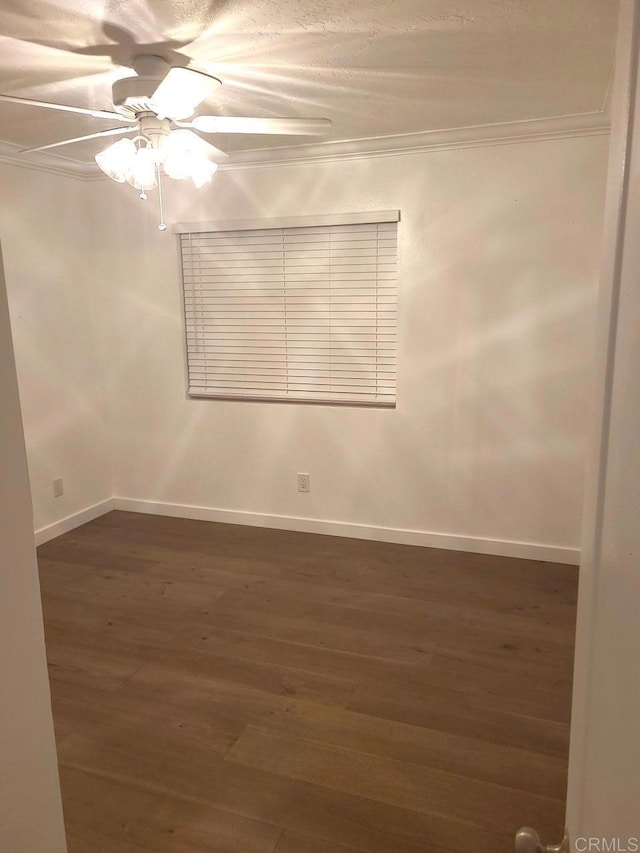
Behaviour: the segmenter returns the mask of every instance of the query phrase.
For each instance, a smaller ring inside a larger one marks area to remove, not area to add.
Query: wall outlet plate
[[[53,492],[53,496],[57,498],[63,496],[64,492],[64,486],[62,478],[57,478],[52,481]]]
[[[310,490],[310,475],[307,473],[297,473],[298,489],[299,492],[308,493]]]

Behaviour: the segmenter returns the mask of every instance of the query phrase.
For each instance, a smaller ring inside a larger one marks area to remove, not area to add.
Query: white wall
[[[34,546],[29,485],[6,297],[0,257],[0,453],[0,677],[0,850],[12,853],[65,853],[65,843],[45,654],[42,620]]]
[[[402,213],[399,336],[398,406],[395,411],[279,404],[186,400],[176,238],[157,231],[154,201],[142,203],[131,189],[105,182],[92,184],[94,226],[105,241],[96,262],[103,289],[113,298],[112,359],[115,494],[127,498],[466,536],[576,548],[579,538],[590,369],[607,147],[606,135],[437,151],[392,157],[218,172],[210,188],[196,193],[182,184],[167,187],[168,219],[175,221],[265,217],[400,208]],[[310,472],[311,494],[297,494],[295,473]]]
[[[6,276],[32,489],[35,529],[40,529],[112,496],[105,402],[104,369],[104,343],[108,325],[104,320],[104,293],[97,291],[97,281],[93,273],[93,232],[89,220],[89,184],[77,179],[0,163],[0,233],[4,247]],[[53,498],[52,479],[63,477],[66,494],[60,498]]]

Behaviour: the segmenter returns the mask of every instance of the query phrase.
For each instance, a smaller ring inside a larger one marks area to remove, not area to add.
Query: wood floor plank
[[[51,561],[41,571],[43,591],[47,598],[57,598],[89,604],[106,604],[115,603],[125,609],[143,606],[152,606],[166,609],[169,613],[177,607],[202,608],[228,589],[232,582],[232,577],[227,573],[222,577],[214,577],[210,571],[205,578],[197,577],[193,573],[177,579],[175,568],[168,568],[161,564],[152,564],[143,571],[135,572],[95,568],[85,573],[86,566]]]
[[[158,626],[165,630],[181,630],[185,624],[192,622],[206,622],[205,613],[225,590],[214,587],[201,593],[200,598],[189,602],[187,591],[178,603],[178,595],[168,596],[160,594],[145,596],[132,590],[129,596],[103,594],[98,596],[90,592],[84,600],[78,595],[47,595],[43,604],[44,616],[52,621],[63,620],[91,628],[114,627],[118,628],[133,624]]]
[[[170,714],[186,722],[199,718],[210,733],[222,733],[232,738],[236,737],[251,723],[260,721],[271,714],[291,707],[293,701],[289,691],[279,693],[257,689],[238,682],[210,677],[179,675],[167,668],[150,664],[141,668],[115,696],[108,698],[113,708],[122,707],[133,722],[139,718],[136,708],[147,707],[161,709],[161,713]]]
[[[48,627],[45,635],[48,645],[48,668],[50,681],[56,684],[72,683],[102,690],[116,690],[143,665],[144,659],[134,654],[119,654],[111,652],[108,648],[97,646],[91,649],[80,646],[76,643],[56,643],[53,639],[56,633]]]
[[[526,666],[519,667],[515,660],[508,667],[503,662],[485,658],[481,661],[476,658],[465,659],[446,651],[435,651],[428,667],[406,669],[389,674],[385,685],[374,679],[363,679],[360,688],[360,693],[383,698],[393,698],[409,702],[429,701],[428,696],[432,691],[445,690],[462,694],[478,706],[508,714],[513,714],[560,723],[568,723],[570,718],[570,694],[571,676],[566,674],[564,680],[552,670],[539,672],[535,680]]]
[[[564,805],[562,801],[460,776],[407,762],[366,754],[315,742],[298,740],[287,735],[281,735],[250,725],[226,755],[229,760],[337,790],[423,813],[444,816],[453,820],[466,821],[496,832],[508,827],[515,834],[525,814],[527,824],[539,827],[541,832],[560,830],[564,816]]]
[[[568,755],[569,739],[569,725],[532,716],[504,711],[492,706],[484,698],[477,699],[472,695],[448,689],[426,687],[422,695],[416,696],[412,685],[406,694],[402,692],[393,692],[393,688],[369,680],[357,691],[347,707],[359,713],[460,735],[486,742],[564,758]]]
[[[329,841],[317,838],[313,838],[285,830],[275,848],[274,853],[362,853],[364,852],[353,847],[347,847],[343,845],[338,845],[333,841]]]
[[[127,571],[131,573],[144,571],[158,561],[142,556],[145,549],[140,549],[136,556],[123,554],[117,547],[112,550],[99,545],[94,545],[82,533],[78,534],[74,531],[49,541],[38,549],[40,565],[46,568],[47,562],[62,563],[84,567],[91,565],[97,568],[113,569],[116,562],[118,571]],[[114,560],[114,550],[118,556]]]
[[[39,557],[47,649],[70,853],[430,853],[511,853],[515,826],[532,823],[549,838],[561,835],[567,759],[577,575],[574,567],[454,552],[114,511],[39,548]]]
[[[68,833],[69,853],[137,853],[142,850],[157,853],[264,853],[271,853],[282,833],[279,827],[201,804],[148,790],[136,785],[63,765],[61,769],[61,785],[64,799]]]
[[[320,577],[301,576],[295,579],[261,576],[252,565],[252,573],[237,577],[236,573],[227,572],[225,576],[237,579],[233,586],[246,588],[253,596],[294,598],[320,604],[327,604],[365,610],[380,614],[428,620],[429,627],[444,631],[465,628],[495,632],[499,631],[502,636],[536,641],[536,645],[546,651],[547,646],[561,646],[570,657],[573,649],[575,628],[572,620],[553,621],[545,611],[534,616],[524,615],[516,609],[514,613],[492,611],[488,612],[482,608],[456,605],[446,602],[355,589],[350,585],[335,585]]]
[[[321,674],[327,677],[334,676],[354,682],[359,682],[368,677],[382,679],[400,670],[407,673],[412,673],[421,668],[408,662],[379,657],[352,649],[346,650],[311,644],[295,637],[288,640],[237,629],[220,627],[218,619],[214,617],[206,626],[207,646],[220,654],[233,658],[250,659],[262,665],[281,665]]]
[[[247,631],[276,638],[367,655],[384,659],[421,664],[427,664],[435,646],[422,626],[416,624],[416,620],[386,617],[360,610],[321,604],[312,605],[292,599],[253,597],[249,594],[238,591],[227,591],[211,606],[212,620],[218,627]]]
[[[267,660],[256,659],[250,654],[228,653],[228,643],[218,643],[218,632],[211,631],[209,626],[189,624],[189,630],[159,631],[149,635],[148,625],[141,628],[138,620],[125,623],[118,620],[110,626],[94,629],[76,625],[72,627],[50,622],[46,633],[51,646],[52,678],[62,680],[57,669],[70,659],[76,666],[69,672],[62,670],[67,680],[87,677],[87,685],[93,680],[111,678],[104,686],[119,685],[146,663],[160,665],[166,670],[164,677],[169,683],[173,675],[179,680],[181,676],[205,677],[217,681],[223,680],[282,696],[316,699],[341,706],[350,700],[358,683],[356,668],[358,661],[342,675],[339,667],[331,667],[329,660],[321,670],[317,667],[305,668],[304,656],[291,661],[284,652]],[[119,674],[118,680],[112,677],[111,667]],[[110,670],[103,676],[103,669],[108,666]]]
[[[573,662],[572,648],[542,636],[530,637],[485,624],[468,624],[463,615],[456,621],[440,607],[423,601],[411,601],[410,606],[402,607],[406,600],[390,596],[365,596],[370,607],[361,607],[363,594],[352,594],[341,598],[330,588],[314,585],[301,594],[302,584],[264,582],[250,584],[247,589],[234,589],[223,594],[213,609],[218,627],[244,627],[258,633],[273,632],[273,617],[279,620],[281,630],[285,619],[303,618],[333,630],[346,624],[354,631],[361,629],[371,633],[373,625],[378,636],[406,637],[409,649],[426,649],[435,646],[450,656],[513,669],[522,679],[537,678],[540,673],[547,679],[555,677],[564,682],[571,677]],[[385,600],[376,607],[371,606],[372,598]],[[421,655],[414,663],[421,665],[427,663]],[[233,616],[239,608],[241,612],[234,623]]]
[[[564,759],[448,733],[361,714],[333,706],[323,705],[313,702],[297,701],[283,711],[277,711],[260,721],[259,727],[282,736],[360,752],[366,755],[376,756],[428,767],[558,799],[565,797],[567,778],[566,763]]]

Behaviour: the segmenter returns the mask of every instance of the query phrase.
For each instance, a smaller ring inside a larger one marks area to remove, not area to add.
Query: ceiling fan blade
[[[45,108],[59,111],[68,112],[91,116],[96,118],[123,121],[130,120],[125,117],[115,112],[101,110],[95,110],[57,104],[30,99],[7,95],[0,95],[0,101]]]
[[[181,127],[179,130],[173,130],[170,138],[181,146],[179,147],[190,149],[202,155],[215,161],[223,160],[228,158],[228,154],[213,145],[192,131]]]
[[[221,81],[214,77],[194,69],[179,67],[172,67],[158,86],[151,99],[154,110],[160,116],[177,120],[186,118],[192,115],[197,108],[211,93],[221,85]]]
[[[323,135],[329,132],[333,125],[329,119],[309,118],[262,118],[211,116],[196,116],[190,124],[196,129],[206,133],[299,135]]]
[[[50,149],[74,143],[98,138],[125,134],[137,130],[137,126],[130,126],[115,128],[79,137],[69,139],[54,143],[32,148],[21,149],[19,153],[31,153]]]

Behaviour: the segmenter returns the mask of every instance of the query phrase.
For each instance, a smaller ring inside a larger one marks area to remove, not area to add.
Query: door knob
[[[568,833],[566,829],[562,842],[558,845],[547,845],[542,842],[536,830],[530,827],[522,827],[517,832],[515,838],[515,853],[570,853],[570,847]]]

